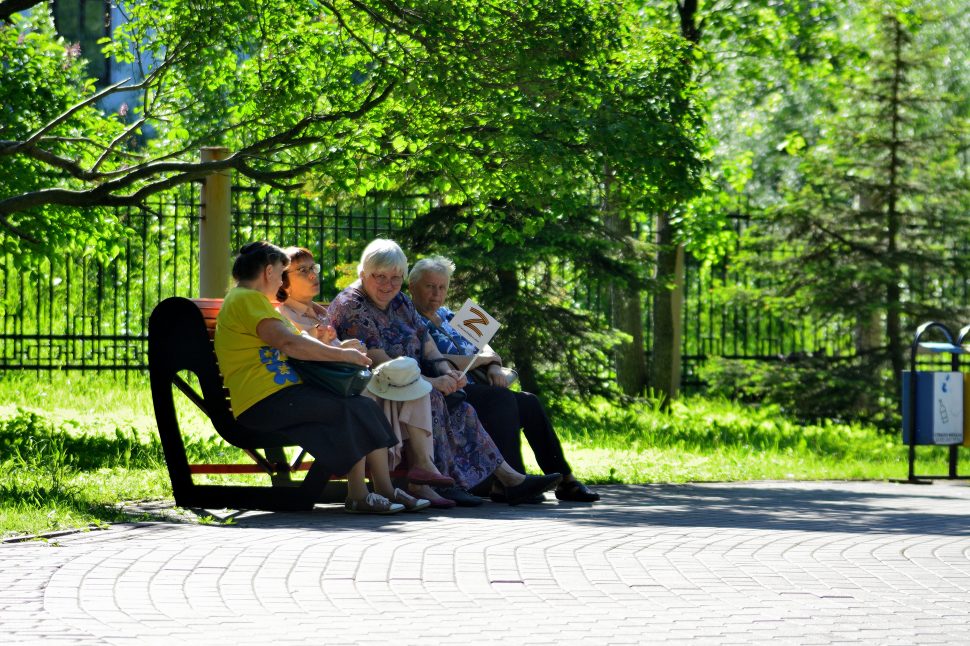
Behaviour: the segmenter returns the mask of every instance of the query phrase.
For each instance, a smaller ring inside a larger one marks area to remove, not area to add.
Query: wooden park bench
[[[321,463],[306,459],[307,453],[301,447],[295,461],[289,462],[283,449],[295,445],[284,436],[270,433],[255,433],[240,426],[233,416],[212,343],[216,318],[223,299],[191,299],[172,297],[160,302],[152,312],[149,323],[149,370],[154,410],[176,504],[188,508],[221,509],[255,509],[281,511],[308,510],[317,502],[341,499],[342,493],[325,497],[325,490],[333,474],[327,472]],[[218,434],[227,442],[243,450],[253,461],[246,464],[189,464],[176,410],[174,394],[177,388],[209,418]],[[191,476],[199,474],[254,474],[269,474],[271,482],[270,486],[199,484]],[[198,381],[198,390],[186,380],[186,372],[194,374]],[[302,481],[291,479],[290,474],[303,470],[308,471]]]

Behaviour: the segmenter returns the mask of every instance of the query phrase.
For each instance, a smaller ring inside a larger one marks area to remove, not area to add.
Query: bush
[[[751,404],[776,404],[783,413],[804,421],[825,419],[866,422],[887,430],[897,428],[899,421],[893,402],[887,400],[884,394],[893,392],[893,386],[883,375],[881,367],[864,358],[842,359],[797,355],[772,362],[716,358],[709,361],[700,368],[699,375],[706,384],[706,393],[711,396],[720,397]]]

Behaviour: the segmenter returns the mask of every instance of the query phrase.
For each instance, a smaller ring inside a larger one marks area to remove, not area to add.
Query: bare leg
[[[404,445],[409,467],[422,469],[435,474],[440,474],[440,472],[433,462],[433,440],[430,434],[425,430],[405,424],[408,432],[409,438]]]
[[[362,457],[349,471],[347,475],[348,485],[348,497],[353,500],[363,500],[369,492],[365,482],[365,462]]]
[[[389,476],[388,455],[387,449],[381,448],[373,451],[367,454],[364,459],[369,470],[370,479],[375,491],[379,494],[389,499],[393,499],[395,489]]]
[[[518,472],[503,461],[496,469],[494,473],[495,477],[506,487],[521,484],[525,479],[525,475]]]

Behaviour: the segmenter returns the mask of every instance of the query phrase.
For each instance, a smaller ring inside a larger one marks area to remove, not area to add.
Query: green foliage
[[[121,500],[165,495],[163,463],[160,444],[156,438],[145,444],[134,429],[115,428],[112,436],[90,431],[92,424],[87,422],[88,432],[80,435],[70,424],[57,425],[36,412],[20,409],[13,415],[0,418],[0,469],[4,475],[0,480],[0,526],[5,534],[15,531],[43,532],[127,519],[114,505]]]
[[[58,430],[36,413],[20,409],[15,417],[0,421],[0,453],[22,468],[45,470],[52,474],[51,481],[62,481],[61,474],[71,474],[83,470],[91,470],[103,467],[144,468],[157,468],[164,463],[159,440],[156,435],[149,435],[147,443],[142,441],[136,430],[115,427],[112,435],[104,434],[104,426],[99,434],[75,434],[67,430],[70,423],[63,423]]]
[[[842,64],[814,82],[827,99],[817,112],[812,129],[788,138],[799,143],[788,151],[799,158],[798,174],[785,183],[785,201],[769,210],[771,224],[751,232],[749,263],[771,277],[768,288],[776,306],[795,313],[810,312],[847,321],[855,333],[858,353],[876,352],[897,379],[903,367],[904,333],[926,319],[961,321],[969,314],[965,306],[948,295],[951,276],[964,276],[969,266],[962,220],[970,202],[970,184],[959,160],[970,134],[970,115],[964,95],[951,92],[947,86],[967,88],[970,76],[955,74],[948,64],[949,55],[938,44],[962,39],[957,7],[923,2],[879,3],[858,3],[842,22],[851,36],[842,49]],[[941,8],[954,14],[937,16]]]
[[[666,413],[658,400],[638,400],[620,405],[604,400],[587,403],[564,400],[554,422],[569,459],[579,477],[596,482],[680,482],[713,480],[901,478],[906,476],[906,449],[897,433],[889,435],[868,425],[823,420],[813,424],[795,422],[774,405],[750,406],[715,399],[691,397],[673,403]],[[921,447],[920,460],[923,467],[945,470],[946,451],[940,447]]]
[[[85,62],[74,48],[56,35],[47,5],[34,8],[27,17],[16,13],[9,22],[0,22],[0,71],[3,79],[0,88],[0,201],[13,195],[29,193],[56,186],[75,189],[84,186],[84,181],[65,173],[60,167],[60,160],[69,158],[81,165],[94,165],[98,157],[97,147],[89,145],[95,139],[111,140],[124,130],[124,125],[117,115],[106,115],[93,106],[84,106],[70,114],[49,137],[44,138],[42,152],[37,156],[10,154],[3,149],[16,142],[27,140],[46,124],[65,114],[83,97],[94,92],[94,82],[86,76]],[[60,248],[110,256],[124,230],[123,226],[106,211],[98,210],[83,212],[65,206],[42,205],[7,216],[0,215],[0,227],[20,235],[0,235],[0,253],[8,253],[15,267],[23,266],[25,260]]]
[[[891,392],[891,384],[881,377],[876,364],[863,358],[835,359],[828,357],[799,356],[773,362],[745,360],[711,359],[699,369],[698,375],[706,384],[705,392],[711,396],[727,398],[745,403],[777,406],[782,413],[795,419],[807,422],[814,422],[820,419],[835,419],[847,421],[863,421],[888,430],[898,428],[900,417],[885,412],[894,408],[893,403],[885,401],[886,393]]]
[[[610,355],[620,336],[607,326],[603,312],[590,311],[571,296],[580,285],[597,287],[610,281],[626,289],[638,289],[650,279],[649,247],[612,230],[608,222],[616,217],[642,222],[660,210],[673,208],[699,189],[703,127],[689,67],[682,64],[692,49],[683,39],[629,20],[606,20],[597,15],[600,20],[581,23],[587,35],[558,63],[570,71],[538,83],[512,85],[504,94],[518,102],[514,111],[478,107],[476,117],[483,120],[476,149],[455,148],[449,173],[461,190],[414,223],[406,245],[419,254],[442,252],[454,256],[459,266],[455,291],[479,298],[505,324],[497,346],[514,360],[526,389],[571,387],[584,394],[611,390]],[[415,185],[435,173],[416,158]],[[437,150],[447,151],[447,139]]]

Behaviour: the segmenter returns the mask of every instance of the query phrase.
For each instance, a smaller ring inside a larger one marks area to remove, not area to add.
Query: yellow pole
[[[225,170],[206,177],[201,190],[201,212],[199,236],[199,296],[205,298],[223,298],[229,287],[231,254],[230,239],[231,180],[229,170]],[[225,147],[206,147],[201,149],[201,162],[224,160],[230,152]]]

